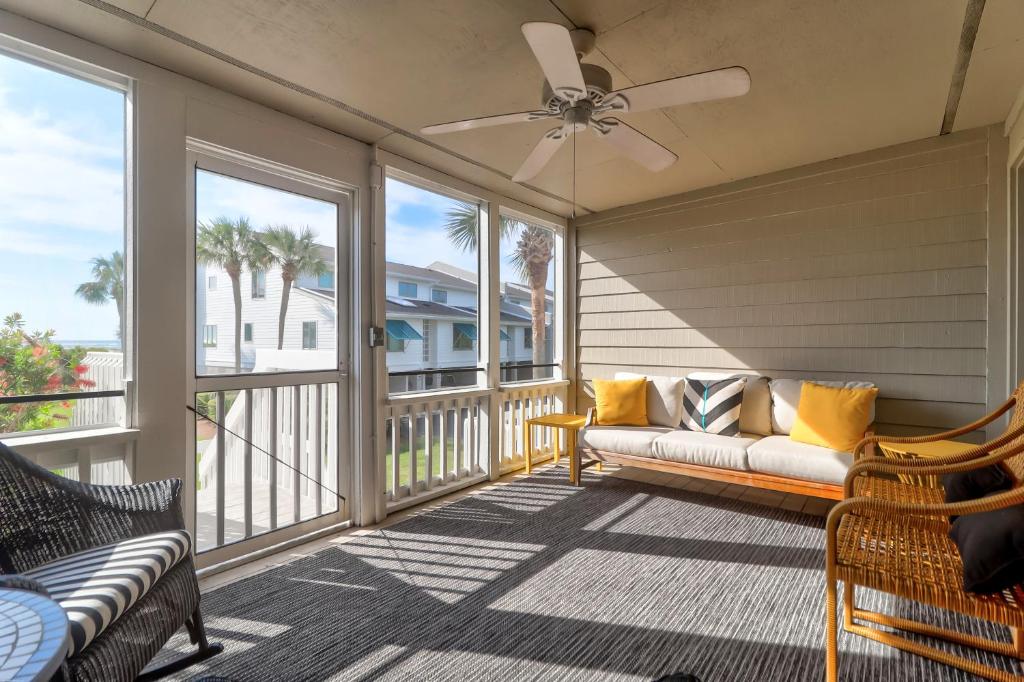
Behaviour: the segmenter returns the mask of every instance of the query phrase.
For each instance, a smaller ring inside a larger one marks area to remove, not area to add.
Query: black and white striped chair
[[[63,607],[70,621],[72,639],[65,671],[71,680],[134,680],[174,633],[184,624],[198,650],[145,674],[151,680],[221,652],[221,646],[207,641],[199,607],[199,590],[192,557],[191,539],[184,526],[180,502],[181,482],[177,479],[130,486],[100,486],[83,484],[60,477],[40,467],[0,443],[0,575],[21,575],[21,582],[49,595]]]

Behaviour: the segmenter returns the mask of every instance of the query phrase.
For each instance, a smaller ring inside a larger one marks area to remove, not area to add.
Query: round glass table
[[[64,660],[70,643],[70,633],[68,620],[64,611],[56,602],[38,593],[16,589],[0,589],[0,680],[49,680],[57,672]]]

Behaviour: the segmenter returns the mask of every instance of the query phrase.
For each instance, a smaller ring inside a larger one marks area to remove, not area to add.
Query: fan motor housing
[[[593,64],[581,63],[580,65],[584,81],[587,87],[587,94],[586,98],[598,104],[608,92],[612,91],[612,78],[610,73],[602,67]],[[551,111],[559,112],[566,106],[566,101],[554,93],[546,79],[543,86],[542,107]]]

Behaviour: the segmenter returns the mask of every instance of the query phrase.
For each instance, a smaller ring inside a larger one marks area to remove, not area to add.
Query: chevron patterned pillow
[[[739,421],[742,403],[743,392],[746,382],[746,378],[738,377],[729,379],[712,381],[704,381],[687,378],[684,391],[684,413],[681,425],[683,429],[736,437],[739,433]]]

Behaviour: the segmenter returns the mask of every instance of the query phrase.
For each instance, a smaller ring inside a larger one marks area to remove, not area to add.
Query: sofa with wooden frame
[[[678,425],[626,426],[600,426],[595,423],[595,411],[591,409],[579,434],[571,468],[576,472],[600,462],[686,475],[697,478],[835,500],[843,499],[843,483],[855,455],[791,440],[789,434],[796,416],[802,382],[807,381],[831,386],[870,387],[869,383],[825,381],[810,379],[770,379],[761,376],[697,371],[688,377],[706,381],[744,376],[746,380],[740,415],[740,434],[736,437],[685,430]],[[621,372],[615,378],[634,378],[640,375]],[[868,454],[874,453],[869,443]]]

